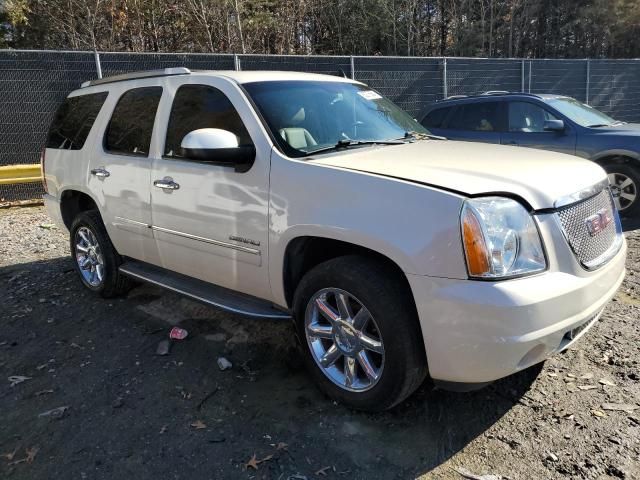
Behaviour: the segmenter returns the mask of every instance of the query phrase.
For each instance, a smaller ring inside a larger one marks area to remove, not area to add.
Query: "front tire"
[[[605,171],[607,172],[613,197],[617,208],[621,216],[624,216],[637,218],[640,214],[640,171],[637,169],[627,164],[621,164],[611,163],[604,166]]]
[[[426,355],[415,307],[407,285],[396,270],[381,262],[360,256],[350,255],[329,260],[315,267],[304,276],[294,295],[294,311],[297,333],[304,351],[304,360],[308,369],[323,392],[332,398],[350,407],[368,411],[380,411],[391,408],[406,398],[417,389],[427,374]]]
[[[110,298],[125,293],[131,286],[130,280],[119,272],[118,268],[122,262],[122,258],[117,252],[111,242],[98,211],[93,210],[82,212],[74,219],[70,231],[70,249],[75,268],[84,286],[93,291],[100,294],[103,298]]]

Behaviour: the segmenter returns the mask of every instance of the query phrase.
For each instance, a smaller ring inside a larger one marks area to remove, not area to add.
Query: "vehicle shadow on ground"
[[[82,288],[69,259],[57,259],[0,268],[0,300],[4,306],[0,336],[0,379],[19,374],[32,378],[12,388],[3,382],[0,388],[0,411],[8,412],[0,444],[0,452],[37,446],[40,452],[34,461],[12,466],[1,460],[0,472],[11,472],[14,478],[70,478],[88,475],[92,478],[246,478],[259,472],[258,478],[313,478],[319,470],[340,478],[410,478],[440,465],[489,428],[523,398],[541,369],[534,368],[500,381],[480,391],[462,394],[435,390],[427,381],[411,398],[389,412],[370,414],[352,411],[323,397],[305,374],[290,322],[249,320],[216,311],[154,287],[138,285],[124,299],[104,300]],[[187,340],[174,343],[169,356],[156,356],[156,345],[167,336],[170,325],[179,325],[190,331]],[[233,362],[233,369],[220,372],[215,361],[222,355]],[[58,417],[38,415],[63,405],[69,407]],[[254,454],[259,461],[257,472],[245,465]]]
[[[640,217],[637,218],[623,217],[622,216],[621,221],[623,231],[627,232],[635,230],[640,229]]]

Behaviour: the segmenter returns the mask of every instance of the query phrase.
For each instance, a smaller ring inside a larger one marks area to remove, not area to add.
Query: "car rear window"
[[[127,91],[121,96],[114,110],[106,131],[104,144],[105,150],[111,153],[141,156],[148,156],[153,128],[157,109],[162,93],[162,87],[143,87]]]
[[[446,118],[452,107],[445,108],[440,108],[432,111],[428,113],[422,121],[422,125],[428,128],[441,128]]]
[[[469,103],[458,106],[452,116],[447,123],[447,128],[456,130],[492,132],[501,130],[500,106],[500,102],[480,102],[478,103]]]
[[[102,92],[98,93],[82,95],[67,98],[57,111],[48,133],[46,148],[58,149],[77,150],[82,148],[99,112],[107,97],[108,92]]]

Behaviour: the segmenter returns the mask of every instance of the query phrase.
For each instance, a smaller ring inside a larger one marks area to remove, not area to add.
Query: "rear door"
[[[479,101],[457,105],[454,110],[445,120],[444,129],[437,131],[452,140],[460,140],[499,144],[501,140],[501,133],[504,128],[505,122],[505,117],[502,106],[502,102],[498,100],[492,100],[488,101]]]
[[[502,136],[502,143],[506,145],[520,146],[551,150],[574,155],[576,148],[576,132],[565,120],[565,130],[561,132],[544,130],[544,121],[549,120],[562,120],[548,109],[537,103],[519,100],[519,101],[507,101],[508,123],[507,131]]]
[[[158,265],[157,249],[151,228],[150,183],[151,162],[149,156],[153,128],[157,109],[164,89],[158,84],[150,86],[147,80],[147,86],[132,89],[127,82],[114,88],[110,95],[110,108],[112,112],[105,129],[96,140],[95,153],[91,161],[88,184],[90,189],[100,206],[102,217],[112,242],[120,254]]]

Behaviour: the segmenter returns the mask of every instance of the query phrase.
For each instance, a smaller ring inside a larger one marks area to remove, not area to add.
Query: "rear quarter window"
[[[100,92],[100,93],[81,95],[67,98],[56,113],[47,136],[46,148],[74,150],[81,150],[90,131],[107,97],[108,92]]]

